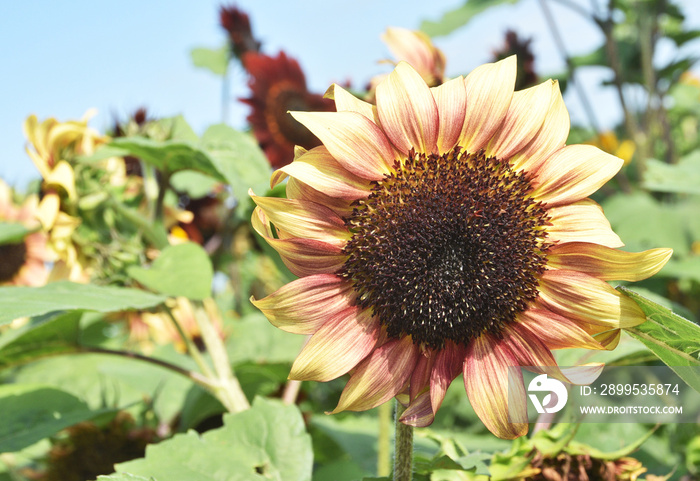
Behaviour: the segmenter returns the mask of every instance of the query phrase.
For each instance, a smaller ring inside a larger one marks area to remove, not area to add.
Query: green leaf
[[[270,169],[267,159],[252,136],[234,129],[224,124],[219,124],[209,127],[201,137],[202,147],[207,153],[215,166],[231,186],[235,197],[240,200],[248,197],[248,189],[253,189],[256,193],[261,194],[269,189]]]
[[[221,76],[226,75],[229,58],[229,54],[227,46],[216,49],[202,48],[193,48],[190,53],[193,64],[197,67],[206,69],[217,75]]]
[[[171,174],[181,170],[194,170],[213,177],[219,180],[224,180],[208,155],[202,151],[191,141],[173,140],[167,140],[161,141],[143,137],[124,137],[115,139],[108,145],[121,149],[130,155],[137,157],[163,171]]]
[[[14,384],[0,385],[0,411],[2,418],[0,425],[0,453],[17,451],[33,444],[63,429],[79,422],[85,421],[112,410],[106,409],[95,411],[90,410],[86,404],[76,397],[59,389],[40,385]]]
[[[151,477],[146,478],[146,477],[139,476],[128,473],[121,473],[105,476],[98,476],[96,481],[159,481],[155,478]]]
[[[298,354],[305,340],[305,336],[291,335],[272,326],[262,313],[254,312],[237,321],[232,324],[233,329],[226,341],[226,346],[230,361],[234,364],[250,361],[260,363],[271,363],[292,362]]]
[[[650,191],[695,194],[700,194],[700,151],[694,151],[693,153],[684,157],[676,164],[670,164],[654,159],[648,159],[646,160],[642,186]]]
[[[89,310],[101,312],[109,312],[132,309],[146,309],[160,304],[166,300],[165,296],[157,295],[136,289],[112,286],[99,286],[62,281],[52,283],[39,287],[0,287],[0,325],[21,317],[42,315],[53,311],[82,310]]]
[[[444,13],[442,17],[437,21],[424,20],[421,24],[420,29],[428,35],[432,37],[447,35],[459,28],[466,25],[477,15],[491,7],[504,4],[515,4],[519,0],[467,0],[462,6]]]
[[[190,198],[195,199],[201,198],[212,192],[219,181],[207,175],[194,171],[179,171],[172,176],[170,182],[172,187],[179,192],[185,192]]]
[[[0,222],[0,245],[18,243],[22,241],[32,230],[19,223]]]
[[[265,480],[310,481],[313,461],[311,439],[306,431],[302,417],[297,407],[284,405],[280,402],[257,398],[251,409],[239,413],[224,415],[224,427],[199,435],[192,431],[148,447],[145,458],[116,465],[116,472],[147,476],[169,481],[211,480],[244,481]]]
[[[159,293],[175,297],[180,296],[198,300],[205,299],[211,295],[211,287],[213,276],[213,268],[210,259],[202,247],[194,243],[184,243],[166,247],[152,264],[150,268],[144,268],[137,266],[130,267],[127,271],[130,276],[146,287]]]
[[[18,329],[8,331],[0,337],[0,369],[13,365],[25,363],[35,359],[52,355],[70,353],[79,350],[78,340],[80,331],[79,327],[81,314],[76,311],[57,316],[44,318],[37,322],[26,325]]]
[[[689,321],[674,313],[668,309],[641,296],[630,289],[621,286],[617,288],[637,303],[647,317],[647,321],[637,326],[624,329],[644,344],[687,383],[700,393],[700,361],[700,326]],[[683,367],[693,367],[693,369],[687,369]]]

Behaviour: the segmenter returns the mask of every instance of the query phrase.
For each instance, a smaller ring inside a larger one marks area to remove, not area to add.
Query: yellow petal
[[[619,247],[624,245],[620,238],[613,231],[600,205],[589,199],[584,199],[577,202],[559,207],[555,207],[548,210],[548,214],[552,225],[546,228],[549,241],[558,243],[581,242],[593,243],[611,247]]]
[[[458,141],[464,125],[466,112],[466,90],[463,77],[460,76],[431,89],[438,110],[439,120],[439,131],[437,143],[438,153],[442,154],[447,152],[454,148]]]
[[[376,107],[369,103],[359,99],[337,84],[332,84],[328,89],[324,95],[324,97],[335,101],[336,111],[341,112],[347,111],[359,113],[376,124]]]

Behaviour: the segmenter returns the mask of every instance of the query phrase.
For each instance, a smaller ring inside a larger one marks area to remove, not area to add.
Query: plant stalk
[[[399,420],[405,409],[402,404],[396,401],[395,436],[395,447],[394,470],[393,481],[411,481],[413,468],[413,427],[404,424]]]
[[[391,471],[391,419],[393,412],[393,406],[391,402],[387,402],[379,406],[378,411],[379,430],[378,435],[378,446],[377,475],[380,477],[385,477],[390,475]]]

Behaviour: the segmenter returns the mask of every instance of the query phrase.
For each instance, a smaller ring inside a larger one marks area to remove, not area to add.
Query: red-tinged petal
[[[370,180],[381,180],[394,164],[394,154],[392,146],[380,128],[373,122],[363,115],[356,112],[345,111],[343,112],[292,112],[294,118],[306,127],[321,140],[333,157],[347,170],[362,178]]]
[[[535,173],[543,163],[556,152],[565,146],[570,131],[570,118],[561,94],[558,82],[555,81],[552,90],[552,95],[548,112],[545,118],[541,129],[525,148],[510,159],[515,170],[524,170]]]
[[[393,339],[375,350],[360,364],[352,375],[342,393],[338,404],[332,413],[340,412],[345,410],[360,411],[371,409],[389,400],[404,388],[418,360],[419,348],[414,345],[410,336],[405,336],[400,339]]]
[[[332,84],[325,93],[324,97],[335,101],[336,110],[339,112],[347,111],[360,113],[361,114],[376,124],[376,107],[369,103],[359,99],[337,84]]]
[[[487,144],[502,124],[511,102],[514,91],[517,64],[515,55],[496,63],[481,65],[464,78],[467,92],[466,119],[459,143],[467,152],[476,152]]]
[[[459,140],[460,135],[464,126],[466,111],[466,90],[463,77],[460,77],[450,80],[439,86],[431,88],[431,91],[435,100],[438,111],[439,119],[439,132],[437,141],[438,153],[443,154],[454,148]]]
[[[467,355],[466,349],[461,345],[448,341],[443,349],[439,351],[435,354],[435,360],[430,379],[430,396],[433,412],[436,413],[440,407],[444,398],[446,391],[454,379],[463,371],[465,359]]]
[[[428,86],[419,74],[407,62],[400,62],[391,74],[377,86],[376,95],[378,116],[382,126],[391,141],[403,154],[407,154],[413,147],[419,152],[429,154],[437,151],[437,145],[439,122],[437,106]]]
[[[278,180],[274,177],[285,174],[297,179],[317,190],[327,195],[348,200],[355,200],[368,197],[370,190],[369,182],[349,172],[331,156],[326,147],[320,146],[309,151],[291,163],[276,171],[273,175],[273,183],[277,184]]]
[[[561,270],[547,270],[541,275],[539,288],[540,292],[539,300],[548,309],[556,313],[573,320],[614,329],[632,327],[642,323],[647,319],[635,302],[617,291],[604,281],[580,272]]]
[[[334,212],[329,208],[309,201],[256,196],[251,190],[249,194],[258,207],[264,212],[268,221],[272,222],[279,231],[281,237],[296,237],[318,240],[334,244],[343,245],[352,236],[345,226],[344,221]]]
[[[407,425],[417,427],[425,427],[430,425],[434,421],[435,413],[432,407],[430,394],[429,390],[425,390],[411,402],[400,418],[401,422]]]
[[[423,391],[427,391],[429,387],[430,378],[435,358],[434,353],[430,351],[421,354],[411,377],[410,386],[410,399],[413,400]]]
[[[548,241],[560,244],[575,242],[583,242],[597,244],[613,248],[623,246],[623,242],[612,230],[609,222],[605,216],[601,206],[589,199],[584,199],[574,203],[549,209],[548,214],[552,225],[547,227]]]
[[[258,300],[251,298],[251,302],[262,311],[273,325],[285,331],[300,334],[313,334],[331,317],[351,307],[353,296],[352,285],[344,279],[332,274],[319,274],[298,279],[287,284],[268,296]]]
[[[294,275],[302,277],[318,274],[334,274],[343,265],[347,257],[342,251],[342,247],[336,243],[329,243],[312,239],[296,238],[288,238],[280,239],[275,237],[266,215],[260,208],[256,206],[251,219],[251,223],[256,232],[264,238],[268,244],[279,253],[284,263]]]
[[[332,210],[340,217],[348,217],[351,213],[353,208],[350,201],[343,199],[332,197],[322,193],[302,182],[294,178],[290,178],[287,183],[286,190],[287,198],[312,202],[317,204],[326,206]]]
[[[514,93],[503,123],[488,144],[485,154],[503,159],[508,159],[523,149],[535,137],[542,126],[549,109],[553,88],[553,82],[549,80],[539,85]]]
[[[370,308],[363,310],[356,306],[352,306],[330,317],[309,340],[294,362],[289,375],[289,379],[302,380],[329,381],[347,373],[359,363],[373,350],[376,345],[381,327],[378,318],[372,316]]]
[[[534,187],[534,195],[536,199],[547,203],[552,206],[571,203],[585,198],[596,191],[616,174],[622,166],[623,160],[602,151],[596,147],[589,145],[570,145],[559,150],[545,161],[537,171],[532,183]]]
[[[507,368],[518,365],[513,353],[502,343],[488,334],[484,334],[470,343],[463,371],[465,387],[470,403],[481,420],[492,433],[503,439],[514,439],[528,433],[526,402],[526,395],[521,370]],[[513,419],[526,421],[514,423],[509,422],[509,409]]]
[[[518,325],[532,334],[535,338],[540,339],[550,349],[580,348],[595,349],[602,349],[604,348],[597,339],[594,338],[574,321],[541,307],[534,307],[518,314]]]
[[[664,248],[653,249],[637,253],[632,253],[595,244],[580,242],[572,242],[551,247],[547,255],[547,263],[548,267],[582,272],[606,281],[614,280],[635,281],[646,279],[657,273],[666,263],[673,253],[672,249]]]

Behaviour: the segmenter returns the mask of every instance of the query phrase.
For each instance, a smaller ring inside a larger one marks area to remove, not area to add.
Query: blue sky
[[[218,47],[225,41],[216,15],[221,1],[170,0],[105,2],[93,0],[58,2],[32,0],[23,2],[2,2],[0,9],[0,57],[2,61],[0,115],[0,177],[20,188],[37,175],[24,150],[23,121],[32,112],[42,119],[53,116],[60,120],[78,119],[92,106],[100,112],[90,124],[101,131],[111,125],[114,114],[122,118],[142,105],[154,116],[183,115],[200,134],[207,126],[220,121],[220,78],[192,66],[188,51],[197,46]],[[263,41],[263,51],[273,54],[282,49],[299,60],[312,90],[322,93],[330,83],[351,80],[357,87],[389,67],[376,63],[390,54],[379,37],[388,25],[417,29],[422,19],[437,19],[445,11],[460,5],[463,0],[397,1],[356,0],[352,2],[265,0],[240,0],[235,3],[251,15],[255,35]],[[446,52],[448,76],[463,74],[491,59],[491,51],[502,43],[503,33],[508,27],[533,38],[537,72],[544,74],[564,69],[536,0],[522,0],[515,5],[495,7],[452,35],[436,39],[436,44]],[[602,42],[598,32],[578,15],[550,1],[570,54],[585,53]],[[592,69],[582,77],[603,126],[613,125],[619,117],[614,93],[596,86],[606,73]],[[681,0],[690,25],[700,29],[700,1]],[[247,107],[235,101],[230,106],[229,124],[243,128]],[[234,98],[246,95],[245,78],[239,69],[231,77],[231,93]],[[565,98],[574,122],[584,120],[580,106],[571,91]],[[672,49],[662,45],[660,56],[672,55]],[[587,7],[589,0],[572,0]],[[697,41],[693,47],[700,52]]]

